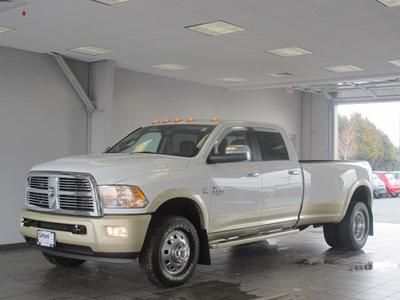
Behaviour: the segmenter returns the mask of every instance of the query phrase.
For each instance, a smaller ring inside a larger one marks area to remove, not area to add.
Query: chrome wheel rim
[[[353,232],[354,238],[358,241],[362,240],[364,238],[366,230],[366,219],[364,213],[360,211],[359,211],[354,215],[353,222]]]
[[[190,243],[187,235],[182,231],[178,230],[174,230],[165,237],[162,243],[162,246],[160,250],[161,262],[163,268],[168,274],[175,275],[181,272],[188,264],[191,252],[190,247]]]

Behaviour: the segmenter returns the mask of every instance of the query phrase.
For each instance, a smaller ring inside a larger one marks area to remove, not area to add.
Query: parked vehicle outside
[[[400,182],[400,171],[392,171],[391,174],[393,174],[393,175],[396,179],[397,180]]]
[[[371,167],[368,162],[340,161],[299,161],[289,135],[280,127],[265,123],[209,120],[197,121],[191,118],[186,121],[181,120],[158,122],[136,130],[103,154],[64,158],[33,167],[27,179],[26,208],[22,211],[21,232],[28,242],[41,250],[49,263],[66,267],[78,266],[90,259],[125,261],[139,257],[139,264],[152,282],[165,286],[180,286],[191,277],[197,264],[211,264],[210,248],[219,248],[254,242],[299,232],[310,226],[323,226],[325,240],[330,247],[352,250],[360,250],[373,232]]]
[[[384,182],[381,180],[377,174],[373,173],[372,179],[373,187],[373,193],[375,198],[377,198],[386,197],[388,193]]]
[[[391,197],[397,197],[400,193],[400,184],[398,180],[394,177],[394,175],[389,172],[382,171],[373,172],[384,182],[388,193]]]

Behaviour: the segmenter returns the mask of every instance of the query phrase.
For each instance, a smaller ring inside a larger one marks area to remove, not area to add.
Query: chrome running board
[[[230,239],[226,239],[222,240],[212,241],[209,243],[209,247],[213,249],[223,248],[249,243],[265,240],[272,238],[276,238],[292,234],[298,233],[301,231],[297,229],[295,230],[288,230],[258,235],[247,236],[243,237],[239,237]]]

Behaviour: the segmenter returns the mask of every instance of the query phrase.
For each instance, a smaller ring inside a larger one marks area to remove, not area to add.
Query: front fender
[[[150,213],[156,212],[159,207],[168,201],[172,199],[183,198],[193,202],[198,210],[202,227],[208,231],[209,227],[209,217],[207,208],[205,202],[200,195],[196,194],[191,191],[187,189],[170,189],[156,196],[154,200],[149,204],[148,211]]]

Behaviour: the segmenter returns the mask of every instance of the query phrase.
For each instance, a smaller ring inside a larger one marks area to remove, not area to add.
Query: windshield
[[[135,131],[126,137],[109,150],[107,153],[143,153],[160,154],[187,157],[193,157],[197,155],[215,126],[209,125],[163,125],[159,126],[153,126],[141,128]]]

